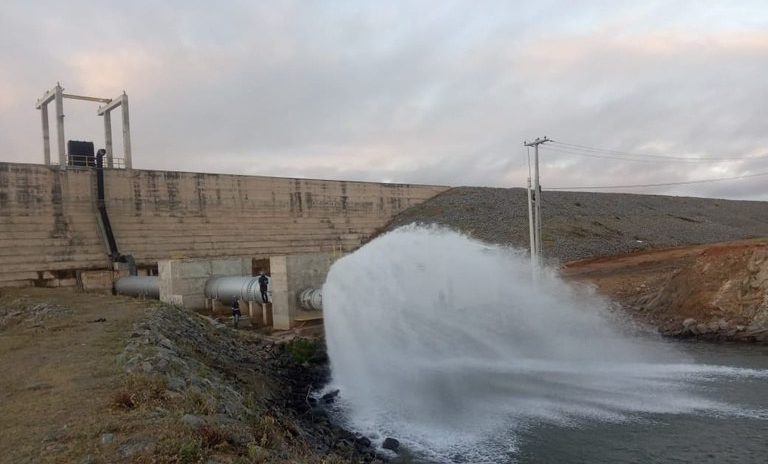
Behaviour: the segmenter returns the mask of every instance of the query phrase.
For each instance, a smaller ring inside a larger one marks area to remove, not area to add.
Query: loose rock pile
[[[579,192],[544,192],[542,206],[544,251],[547,259],[564,262],[592,257],[616,255],[643,249],[718,242],[768,236],[768,202],[742,201],[669,196]],[[389,230],[410,223],[439,224],[465,233],[472,237],[491,243],[527,248],[529,243],[527,197],[525,189],[516,188],[510,189],[470,187],[459,187],[447,191],[398,215],[384,229]]]
[[[225,442],[231,456],[216,455],[218,447],[207,451],[211,462],[231,462],[233,453],[248,462],[373,462],[377,460],[376,451],[357,436],[331,423],[325,410],[309,393],[327,382],[328,372],[322,349],[313,359],[297,363],[284,348],[250,334],[232,330],[210,319],[172,307],[160,305],[150,310],[144,320],[135,326],[128,344],[118,360],[129,375],[159,380],[162,390],[155,395],[163,399],[162,414],[175,417],[179,426],[207,439]],[[162,442],[151,442],[130,451],[139,455],[162,452]]]
[[[63,306],[47,303],[33,303],[23,299],[13,300],[14,301],[0,303],[0,330],[12,325],[22,324],[29,327],[34,327],[42,325],[45,321],[72,313],[71,309]]]

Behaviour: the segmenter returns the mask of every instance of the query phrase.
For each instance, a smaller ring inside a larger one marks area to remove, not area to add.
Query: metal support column
[[[63,89],[58,83],[55,89],[55,104],[56,114],[57,132],[58,152],[59,164],[61,169],[66,169],[67,163],[65,148],[64,118],[63,107]]]
[[[129,110],[129,106],[127,94],[124,91],[122,95],[122,103],[121,107],[122,111],[124,156],[125,169],[132,169],[131,142],[130,135]]]
[[[107,168],[113,168],[113,148],[112,135],[111,118],[111,114],[108,112],[103,115],[105,136],[105,148],[107,160]]]
[[[50,141],[49,120],[47,104],[45,104],[40,107],[41,113],[42,126],[43,138],[44,162],[45,165],[51,165],[50,152]]]

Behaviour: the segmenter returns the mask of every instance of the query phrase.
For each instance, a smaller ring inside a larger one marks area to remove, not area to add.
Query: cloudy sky
[[[140,168],[455,185],[524,186],[528,171],[523,141],[545,135],[559,142],[652,156],[631,162],[628,155],[567,150],[552,144],[542,150],[543,187],[630,185],[740,176],[768,172],[768,5],[763,1],[456,1],[263,1],[3,1],[0,20],[0,161],[42,163],[42,145],[36,99],[59,80],[67,92],[115,98],[125,89],[130,97],[134,167]],[[768,176],[715,183],[619,190],[768,200]],[[97,104],[66,100],[66,138],[92,140],[103,146],[102,122],[95,114]],[[654,156],[738,158],[716,162],[667,159]],[[118,137],[116,155],[123,151]]]

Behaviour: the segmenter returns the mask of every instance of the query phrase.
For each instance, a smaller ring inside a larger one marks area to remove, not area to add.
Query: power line
[[[734,180],[757,177],[768,176],[768,172],[758,173],[738,176],[687,181],[649,184],[622,185],[604,186],[587,186],[561,187],[547,188],[547,190],[589,190],[606,189],[629,188],[642,188],[659,187],[696,184],[715,182]]]
[[[622,157],[629,157],[649,159],[649,158],[663,160],[675,160],[693,162],[701,161],[706,162],[728,161],[756,159],[764,158],[767,154],[724,157],[694,157],[671,155],[659,155],[627,152],[623,151],[599,148],[576,144],[554,141],[550,142],[562,149],[568,149],[575,152],[583,152],[592,153]]]
[[[600,154],[589,152],[576,151],[566,147],[550,148],[547,151],[565,154],[602,159],[608,159],[633,162],[656,163],[698,163],[703,161],[700,159],[677,159],[675,158],[665,159],[652,158],[644,159],[623,157],[619,156],[615,156],[608,154]],[[720,163],[729,161],[719,160],[706,160]],[[733,162],[737,160],[729,160]]]

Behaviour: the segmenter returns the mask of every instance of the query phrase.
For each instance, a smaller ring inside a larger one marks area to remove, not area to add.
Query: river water
[[[562,463],[768,463],[768,420],[756,417],[711,413],[693,414],[642,414],[629,421],[617,424],[594,421],[584,421],[576,426],[566,427],[544,424],[532,425],[521,432],[517,451],[509,456],[508,462],[531,463],[547,462]],[[691,343],[681,343],[676,346],[698,363],[768,371],[768,346]],[[759,411],[768,408],[768,380],[759,378],[723,377],[701,384],[702,393],[745,410]]]
[[[341,391],[335,412],[337,419],[379,445],[385,437],[395,437],[402,443],[400,462],[586,462],[768,462],[768,348],[671,342],[640,329],[587,287],[570,287],[551,271],[533,273],[524,252],[489,246],[449,231],[434,228],[406,227],[380,237],[333,264],[323,289],[326,335],[332,374],[331,387]]]

